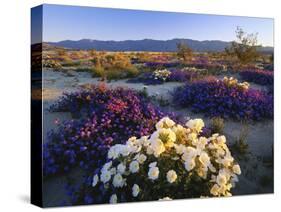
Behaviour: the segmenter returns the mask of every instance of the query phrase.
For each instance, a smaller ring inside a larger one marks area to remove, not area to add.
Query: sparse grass
[[[159,99],[158,100],[160,106],[164,107],[169,105],[169,101],[166,99],[161,95]]]
[[[68,61],[62,64],[64,65],[62,66],[67,67],[76,67],[80,65],[82,63],[79,61]]]
[[[216,132],[220,134],[223,134],[224,128],[224,119],[219,117],[215,117],[211,119],[211,127],[212,133],[215,133]]]
[[[141,96],[145,97],[143,98],[148,98],[149,94],[148,93],[147,88],[145,85],[142,90],[139,92]]]
[[[240,133],[237,138],[234,146],[237,152],[241,154],[243,154],[247,153],[248,149],[247,139],[249,131],[249,127],[248,123],[244,123],[246,122],[242,123],[242,128],[240,132]]]

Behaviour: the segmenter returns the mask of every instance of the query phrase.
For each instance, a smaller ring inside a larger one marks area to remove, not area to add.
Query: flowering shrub
[[[185,82],[190,81],[190,80],[199,78],[199,76],[203,75],[203,74],[191,68],[185,68],[181,69],[169,69],[171,70],[165,69],[161,70],[157,70],[151,73],[149,72],[142,75],[134,79],[131,79],[127,82],[136,83],[143,83],[149,85],[154,85],[161,84],[165,82]]]
[[[146,135],[152,132],[155,123],[166,114],[160,110],[155,106],[150,103],[138,93],[132,90],[121,88],[111,89],[101,86],[92,86],[82,89],[77,92],[64,94],[58,102],[51,107],[51,111],[69,111],[76,113],[76,117],[80,117],[80,120],[71,120],[59,125],[58,130],[49,132],[48,141],[44,146],[44,174],[47,175],[68,171],[71,167],[80,166],[85,169],[94,168],[103,162],[107,151],[110,146],[118,143],[122,143],[133,135],[140,136]]]
[[[152,74],[154,79],[156,80],[165,81],[163,82],[167,81],[167,78],[168,80],[171,74],[171,72],[169,70],[165,69],[162,70],[155,70]]]
[[[239,73],[242,78],[247,81],[257,83],[255,84],[268,85],[272,85],[273,83],[273,79],[274,75],[272,71],[261,70],[255,69],[257,70],[246,70],[242,71]]]
[[[142,83],[146,85],[156,85],[165,83],[163,81],[159,79],[155,79],[152,73],[151,72],[147,72],[145,73],[144,73],[135,78],[131,79],[130,79],[126,82],[131,83]]]
[[[92,203],[98,200],[94,195],[102,196],[101,202],[107,201],[111,203],[134,201],[140,201],[187,198],[214,196],[231,196],[231,190],[238,181],[237,175],[241,174],[240,166],[236,163],[229,150],[226,144],[226,139],[224,135],[214,134],[208,138],[199,135],[205,123],[200,119],[189,120],[185,126],[177,124],[168,117],[165,117],[156,124],[156,130],[151,135],[138,138],[134,137],[129,138],[125,144],[116,144],[109,149],[107,155],[108,161],[96,172],[91,181],[92,187],[90,191],[92,195]]]
[[[62,68],[62,66],[59,61],[56,60],[51,58],[50,56],[44,54],[42,58],[42,67],[45,68],[53,68],[54,70],[58,70]]]
[[[178,88],[174,92],[174,101],[178,104],[185,107],[191,106],[191,109],[196,112],[202,112],[211,117],[231,118],[240,120],[244,119],[257,120],[264,118],[273,118],[273,96],[262,91],[249,88],[249,83],[238,83],[237,79],[230,78],[226,78],[223,80],[218,80],[215,78],[208,78],[206,79],[187,84]]]
[[[169,68],[176,67],[182,64],[178,62],[148,62],[144,64],[146,65],[144,66],[154,69]]]
[[[171,70],[171,75],[170,73],[169,81],[184,82],[186,82],[199,77],[200,74],[198,72],[188,69],[190,68],[185,68],[183,69],[175,69]]]
[[[247,82],[239,83],[238,80],[232,77],[228,78],[229,77],[224,77],[223,80],[224,84],[228,87],[230,88],[232,87],[237,88],[243,90],[248,90],[250,86],[251,85]]]

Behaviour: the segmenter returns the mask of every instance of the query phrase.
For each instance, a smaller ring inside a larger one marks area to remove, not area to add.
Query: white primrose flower
[[[148,136],[143,136],[138,140],[140,141],[140,145],[144,145],[142,146],[146,147],[150,145],[150,140],[149,142]]]
[[[159,121],[158,122],[156,125],[156,129],[158,130],[159,129],[166,128],[170,128],[174,126],[175,124],[175,122],[168,117],[165,117],[163,118]]]
[[[117,172],[121,174],[123,174],[125,172],[126,168],[126,166],[122,163],[120,163],[117,167]]]
[[[117,202],[117,196],[118,195],[115,194],[111,195],[109,202],[111,204],[116,204]]]
[[[114,146],[113,146],[109,149],[107,157],[109,158],[107,159],[115,159],[119,157],[118,146],[116,145]]]
[[[196,165],[195,160],[194,158],[191,158],[189,159],[184,162],[185,168],[187,171],[190,171],[195,168]]]
[[[115,167],[114,167],[109,170],[111,174],[111,175],[115,175],[117,171]]]
[[[146,155],[142,154],[137,154],[135,158],[140,164],[142,164],[146,161],[147,157]]]
[[[227,152],[225,156],[223,158],[219,158],[215,161],[218,163],[223,164],[224,167],[228,167],[231,166],[232,162],[233,164],[234,159],[231,155],[230,152]]]
[[[118,156],[114,150],[113,148],[110,148],[108,152],[108,156],[107,154],[108,159],[116,159]]]
[[[100,179],[104,184],[108,182],[111,178],[111,172],[106,170],[103,170],[101,173]]]
[[[218,136],[217,139],[219,145],[224,145],[226,143],[226,139],[225,136],[221,135],[223,136]]]
[[[150,168],[155,167],[156,167],[157,163],[158,162],[151,162],[149,165]]]
[[[132,188],[132,193],[133,197],[137,197],[140,191],[140,187],[136,184],[134,184]]]
[[[105,163],[102,168],[102,171],[107,171],[111,168],[112,164],[112,161]]]
[[[214,184],[210,191],[211,194],[215,196],[218,196],[219,195],[219,191],[220,187],[216,184]]]
[[[233,166],[232,169],[234,173],[240,175],[241,174],[241,170],[239,165],[237,164]]]
[[[128,156],[131,152],[131,146],[129,145],[124,145],[118,144],[114,146],[116,146],[115,152],[116,151],[118,154],[118,158],[120,155],[124,156]]]
[[[154,139],[156,140],[151,141],[151,147],[153,151],[153,153],[155,157],[159,157],[161,153],[163,153],[165,151],[165,147],[163,143],[160,139]]]
[[[224,174],[220,174],[217,176],[217,180],[216,181],[219,186],[223,186],[224,185],[227,183],[227,178]]]
[[[152,147],[151,146],[151,145],[147,147],[146,152],[147,155],[152,155],[154,152]]]
[[[163,128],[158,130],[159,132],[159,139],[163,142],[164,146],[169,147],[173,147],[174,143],[176,140],[176,134],[170,129]]]
[[[176,181],[177,177],[177,175],[175,171],[173,170],[169,170],[166,175],[167,181],[170,183],[172,183]]]
[[[186,126],[195,131],[198,133],[202,131],[202,128],[205,126],[203,120],[201,119],[193,119],[189,120],[186,124]]]
[[[191,143],[196,146],[197,146],[198,142],[198,134],[193,132],[192,132],[188,134],[188,139],[193,142]]]
[[[176,153],[180,155],[182,155],[186,150],[186,146],[182,144],[178,144],[180,145],[175,144],[174,147],[176,149]]]
[[[113,146],[109,149],[108,154],[108,159],[115,159],[119,157],[120,155],[124,156],[128,156],[130,154],[131,150],[131,147],[132,146],[128,145],[117,144]]]
[[[119,188],[123,187],[125,183],[125,179],[123,179],[122,175],[119,173],[117,174],[113,177],[113,182],[112,183],[114,187]]]
[[[210,159],[209,155],[205,152],[202,152],[199,157],[199,161],[201,162],[204,167],[208,167],[210,164]]]
[[[189,145],[186,149],[185,147],[185,150],[182,156],[182,159],[185,161],[192,159],[194,159],[198,154],[198,153],[197,149],[194,148],[190,146]]]
[[[149,140],[150,144],[155,140],[159,139],[159,130],[158,130],[154,132],[153,132],[150,137]]]
[[[204,137],[199,137],[198,141],[196,145],[196,148],[201,151],[203,151],[205,148],[208,142],[208,139]]]
[[[97,174],[95,176],[94,174],[92,185],[92,187],[95,187],[97,184],[99,180],[99,178]]]
[[[135,160],[131,162],[129,166],[129,169],[131,173],[135,173],[139,171],[139,162]]]
[[[184,127],[180,125],[176,125],[171,128],[172,130],[176,135],[177,136],[184,136],[185,139],[187,137],[185,136],[189,133],[190,133],[191,130],[188,128],[184,128]]]
[[[158,179],[159,175],[159,168],[155,166],[153,166],[149,168],[148,175],[149,179],[154,180]]]
[[[133,136],[129,138],[126,144],[133,145],[136,143],[137,139],[137,137]]]

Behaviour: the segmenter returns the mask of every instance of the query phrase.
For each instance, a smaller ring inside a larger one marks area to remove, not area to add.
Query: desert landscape
[[[238,26],[233,32],[237,39],[230,42],[216,41],[199,41],[184,39],[174,39],[162,41],[150,39],[125,41],[103,41],[84,39],[76,41],[46,42],[32,45],[33,100],[43,100],[43,197],[45,206],[92,204],[194,198],[273,193],[274,111],[274,64],[273,47],[258,45],[258,35],[248,33]],[[37,82],[40,86],[40,77],[42,77],[42,94],[36,95]],[[42,66],[42,76],[39,73]]]

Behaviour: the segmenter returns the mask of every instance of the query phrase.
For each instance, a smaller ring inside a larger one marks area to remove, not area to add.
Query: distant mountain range
[[[230,42],[215,40],[211,40],[201,41],[189,39],[182,39],[160,40],[147,39],[139,40],[112,41],[106,41],[86,39],[76,41],[70,40],[66,40],[58,42],[49,42],[47,43],[54,46],[75,49],[80,49],[84,50],[93,49],[100,51],[102,50],[107,51],[151,51],[158,52],[165,51],[169,52],[176,51],[177,43],[181,42],[186,44],[195,51],[202,52],[218,52],[222,51],[232,43]],[[259,47],[259,51],[264,52],[273,52],[273,47]]]

